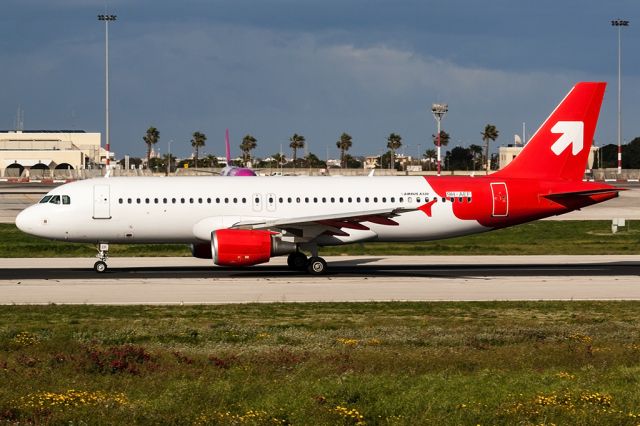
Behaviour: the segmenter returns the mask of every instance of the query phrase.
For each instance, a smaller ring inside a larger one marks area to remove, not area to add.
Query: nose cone
[[[15,221],[17,228],[26,233],[32,234],[34,230],[34,219],[33,210],[29,207],[18,214]]]

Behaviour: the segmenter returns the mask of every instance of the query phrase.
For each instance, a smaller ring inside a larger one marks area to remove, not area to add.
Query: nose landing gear
[[[98,253],[96,256],[99,260],[94,263],[94,270],[99,273],[104,273],[107,269],[107,264],[106,262],[108,258],[108,253],[109,245],[105,243],[99,243]]]

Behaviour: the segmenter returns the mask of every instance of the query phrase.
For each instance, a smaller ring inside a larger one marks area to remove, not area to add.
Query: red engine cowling
[[[222,229],[212,232],[212,241],[211,243],[214,263],[221,266],[248,266],[268,262],[272,253],[272,233],[268,231],[254,230],[226,229]]]

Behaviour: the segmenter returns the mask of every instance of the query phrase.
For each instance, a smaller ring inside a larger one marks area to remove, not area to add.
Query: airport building
[[[75,170],[98,168],[106,162],[106,151],[100,147],[101,133],[90,133],[80,130],[15,130],[13,131],[0,131],[0,177],[54,178],[57,174],[63,177]],[[109,154],[113,157],[113,153]]]

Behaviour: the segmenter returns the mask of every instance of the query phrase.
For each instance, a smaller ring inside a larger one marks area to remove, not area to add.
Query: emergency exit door
[[[502,183],[491,183],[492,198],[493,200],[492,216],[497,217],[503,217],[508,215],[508,193],[507,189],[506,184],[501,182]]]
[[[109,185],[99,184],[101,185],[94,185],[94,198],[93,219],[111,219],[110,208],[110,190]]]

